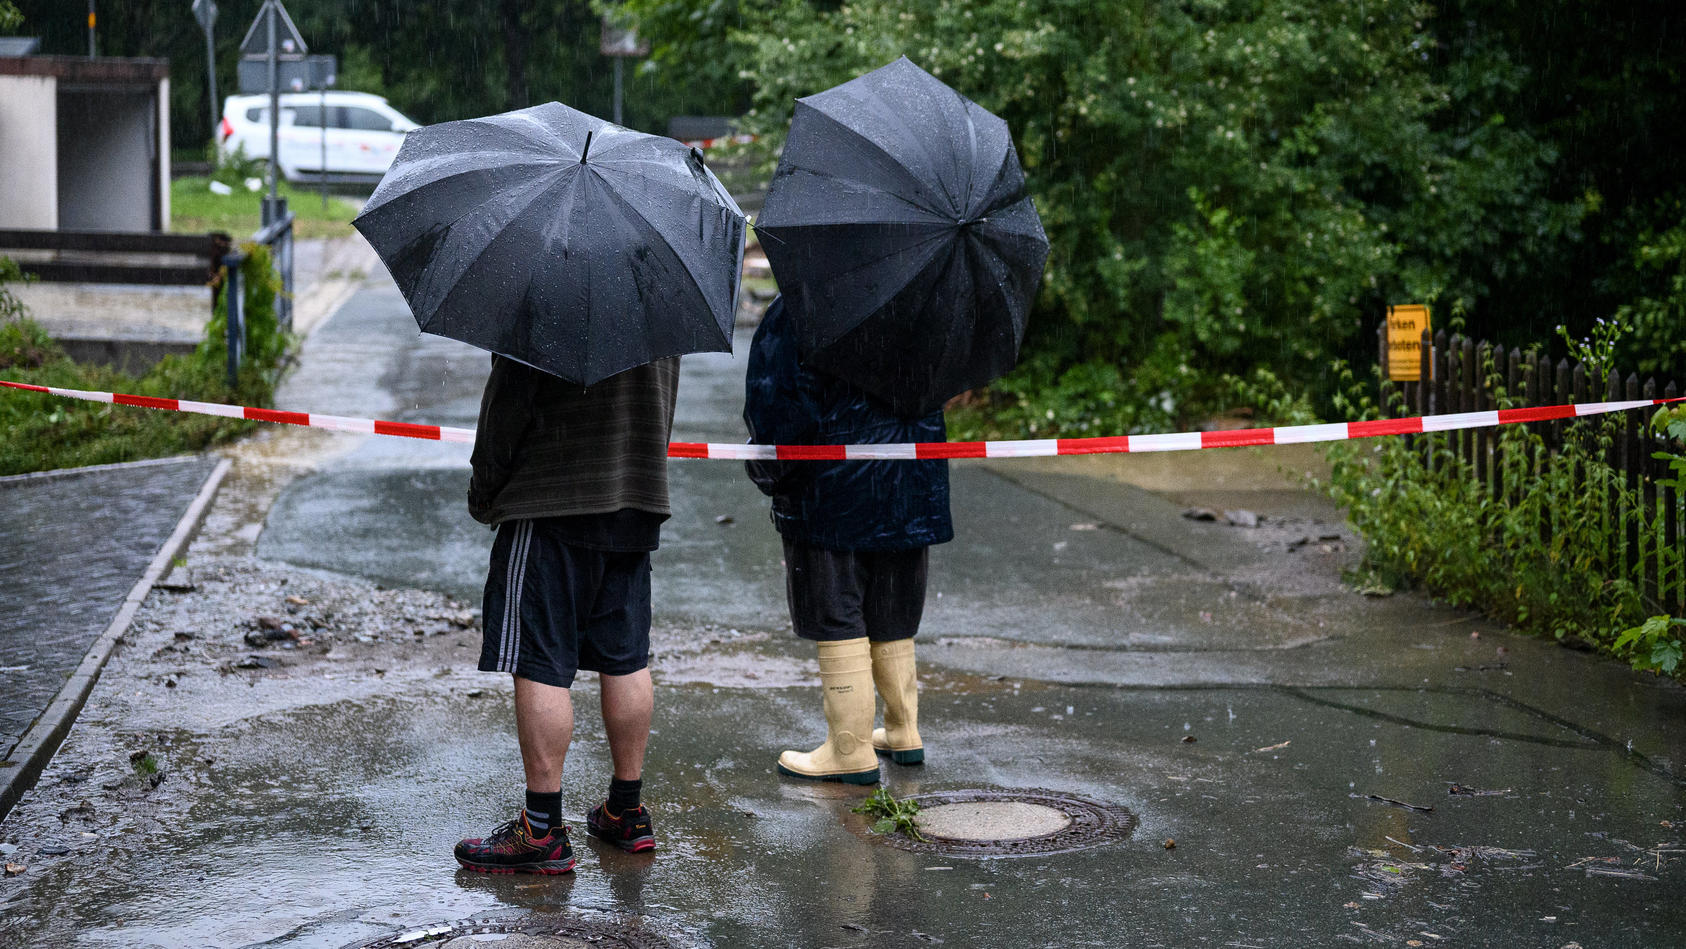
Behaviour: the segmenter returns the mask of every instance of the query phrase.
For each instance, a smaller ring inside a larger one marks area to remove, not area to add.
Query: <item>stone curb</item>
[[[0,821],[36,782],[69,731],[117,643],[121,641],[142,602],[196,532],[233,461],[224,457],[211,472],[168,539],[164,542],[139,581],[133,587],[114,618],[97,639],[43,713],[25,733],[6,760],[0,763]]]

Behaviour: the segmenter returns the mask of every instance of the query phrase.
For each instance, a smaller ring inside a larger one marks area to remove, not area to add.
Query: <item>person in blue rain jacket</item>
[[[788,602],[795,634],[818,644],[827,740],[813,752],[783,751],[778,762],[782,775],[869,785],[878,781],[878,753],[900,764],[923,763],[923,747],[917,728],[917,685],[913,642],[925,601],[929,547],[953,539],[946,460],[748,461],[748,475],[772,501],[772,519],[784,546]],[[753,443],[790,445],[945,442],[945,424],[940,411],[915,419],[899,418],[888,406],[852,384],[808,367],[800,358],[794,327],[780,297],[769,306],[753,339],[747,372],[744,417]],[[874,730],[874,689],[884,700],[884,727]]]

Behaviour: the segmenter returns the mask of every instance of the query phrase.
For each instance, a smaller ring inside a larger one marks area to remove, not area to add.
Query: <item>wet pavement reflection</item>
[[[507,677],[473,671],[479,632],[461,618],[477,601],[487,535],[462,511],[467,452],[380,439],[276,440],[212,514],[192,557],[205,597],[225,588],[252,601],[243,614],[199,613],[192,596],[153,595],[42,786],[0,828],[24,874],[0,881],[0,945],[340,947],[487,914],[594,914],[632,919],[675,946],[1261,946],[1383,942],[1394,945],[1669,946],[1686,927],[1684,690],[1410,595],[1367,599],[1340,585],[1341,550],[1290,555],[1279,536],[1188,522],[1172,500],[1067,470],[956,464],[957,541],[937,554],[921,654],[924,767],[883,766],[885,785],[896,797],[973,789],[1044,789],[1120,806],[1140,821],[1127,838],[1072,852],[982,860],[887,847],[853,809],[872,789],[796,782],[773,771],[780,749],[811,746],[822,733],[813,649],[789,635],[776,542],[762,502],[734,463],[674,462],[675,508],[657,565],[654,675],[658,702],[644,786],[659,842],[653,855],[628,855],[586,839],[579,820],[601,797],[611,770],[590,675],[576,688],[577,727],[562,791],[580,866],[565,877],[484,876],[457,869],[450,847],[514,816],[520,773]],[[310,340],[332,372],[308,382],[312,411],[378,403],[410,420],[472,425],[483,357],[391,342],[415,337],[393,295],[375,283]],[[741,369],[731,356],[686,358],[681,436],[732,437]],[[307,625],[310,636],[257,650],[241,638],[263,614]],[[434,377],[449,362],[448,384],[419,384],[402,363]]]

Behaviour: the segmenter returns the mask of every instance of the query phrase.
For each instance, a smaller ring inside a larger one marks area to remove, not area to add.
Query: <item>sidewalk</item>
[[[0,818],[27,789],[67,732],[115,642],[123,636],[136,606],[182,551],[221,480],[217,457],[209,454],[0,478],[0,532],[10,556],[0,557],[0,693],[7,697],[0,705]],[[202,288],[189,294],[134,287],[105,288],[81,300],[82,286],[68,284],[53,291],[77,300],[75,325],[56,325],[53,330],[95,339],[161,338],[196,340],[208,312]],[[297,331],[306,334],[335,310],[378,263],[364,241],[349,239],[300,241],[297,246]],[[153,306],[155,293],[174,294],[171,306]]]
[[[1340,585],[1358,543],[1321,500],[1294,492],[1277,469],[1307,462],[1269,448],[1137,458],[955,463],[956,542],[937,549],[920,652],[925,766],[884,766],[885,784],[896,796],[1036,793],[1122,809],[1094,845],[994,857],[891,846],[850,810],[868,790],[781,780],[772,767],[780,748],[813,746],[822,735],[812,649],[787,632],[777,538],[739,464],[688,460],[671,466],[675,508],[656,565],[657,722],[644,784],[661,844],[638,858],[576,838],[580,869],[560,878],[487,877],[454,868],[450,846],[513,815],[520,775],[506,678],[474,671],[478,572],[490,537],[461,513],[465,458],[437,447],[279,428],[247,445],[187,559],[197,590],[149,598],[61,754],[0,831],[25,873],[0,882],[0,945],[470,946],[469,919],[493,928],[597,926],[603,946],[1239,946],[1328,945],[1662,946],[1686,931],[1680,825],[1686,818],[1686,689],[1405,594],[1372,600]],[[311,337],[295,407],[452,423],[471,413],[481,359],[415,336],[377,274]],[[687,357],[676,439],[737,439],[742,345],[736,357]],[[575,823],[602,793],[610,766],[589,676],[576,686],[577,725],[563,800]],[[1196,505],[1265,515],[1256,529],[1184,517]],[[1019,819],[973,822],[995,833],[1035,829],[1029,804]],[[581,945],[551,936],[510,945]]]

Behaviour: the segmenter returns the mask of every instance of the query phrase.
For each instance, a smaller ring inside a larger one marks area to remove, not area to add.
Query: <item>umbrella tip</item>
[[[580,158],[580,164],[586,163],[593,132],[588,130]]]

